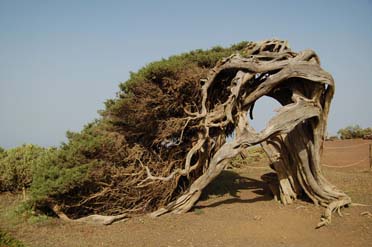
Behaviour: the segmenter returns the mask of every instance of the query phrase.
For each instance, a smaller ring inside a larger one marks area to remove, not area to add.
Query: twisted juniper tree
[[[276,174],[274,186],[270,187],[284,205],[291,203],[300,196],[306,195],[316,204],[327,208],[319,226],[330,223],[332,212],[351,203],[350,198],[330,184],[321,173],[320,159],[329,110],[334,91],[334,81],[330,74],[322,69],[317,55],[312,51],[293,52],[285,41],[269,40],[261,42],[243,42],[226,49],[218,47],[208,51],[198,50],[151,64],[131,76],[129,80],[121,85],[117,98],[107,101],[101,119],[89,125],[80,133],[69,133],[69,142],[42,159],[39,171],[32,184],[33,201],[37,208],[51,208],[60,216],[68,219],[94,214],[114,215],[126,213],[139,213],[152,212],[151,216],[158,216],[168,212],[181,213],[189,211],[198,200],[204,188],[221,173],[231,159],[251,145],[262,144]],[[259,133],[250,126],[250,118],[254,113],[255,102],[263,96],[272,97],[283,106]],[[233,139],[227,143],[226,138],[233,133]],[[47,174],[56,167],[55,174],[51,176]]]

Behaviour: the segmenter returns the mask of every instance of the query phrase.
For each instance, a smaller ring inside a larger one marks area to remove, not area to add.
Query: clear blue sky
[[[308,48],[314,49],[320,57],[324,68],[334,76],[336,83],[336,92],[329,120],[329,133],[336,133],[339,128],[355,123],[365,127],[372,126],[372,17],[372,1],[366,1],[232,1],[139,1],[77,1],[37,1],[0,0],[0,146],[8,148],[27,143],[33,143],[45,146],[58,145],[65,140],[65,130],[79,131],[87,123],[98,117],[97,110],[102,109],[104,100],[115,97],[119,83],[128,79],[129,73],[152,61],[175,54],[199,48],[205,49],[217,45],[226,46],[244,40],[261,40],[275,37],[289,41],[292,48],[297,51]],[[273,107],[269,104],[262,104],[261,112],[269,112]],[[263,125],[263,120],[257,124]]]

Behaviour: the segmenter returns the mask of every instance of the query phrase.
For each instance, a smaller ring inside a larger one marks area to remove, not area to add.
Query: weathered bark
[[[122,214],[113,216],[97,215],[91,215],[77,219],[72,219],[70,218],[59,209],[61,208],[57,205],[55,205],[51,207],[51,208],[56,215],[61,219],[68,222],[74,222],[90,224],[97,225],[110,225],[115,222],[124,220],[128,218],[128,214]]]

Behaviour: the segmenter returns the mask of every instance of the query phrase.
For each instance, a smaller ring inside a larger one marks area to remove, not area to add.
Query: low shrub
[[[17,191],[29,187],[32,181],[32,177],[33,169],[37,164],[36,160],[46,151],[45,149],[36,145],[28,144],[29,145],[24,145],[14,148],[8,150],[4,150],[0,151],[0,191]]]

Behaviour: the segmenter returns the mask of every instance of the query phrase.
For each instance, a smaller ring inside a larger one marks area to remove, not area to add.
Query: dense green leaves
[[[73,188],[81,184],[86,176],[88,168],[90,164],[75,164],[75,167],[67,160],[64,152],[60,150],[55,149],[51,149],[38,159],[38,164],[33,171],[33,180],[31,190],[32,201],[40,203],[45,201],[51,196],[64,193]]]
[[[45,152],[44,148],[34,145],[28,144],[30,145],[25,145],[4,151],[0,152],[0,191],[16,191],[25,188],[29,187],[32,181],[32,174],[33,170],[38,164],[37,159]]]

